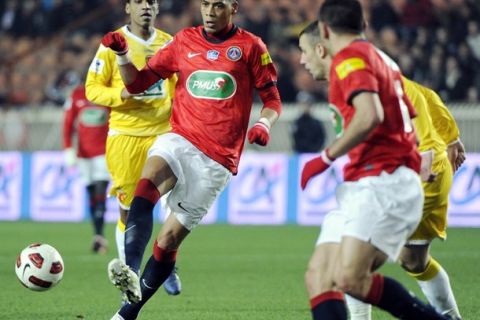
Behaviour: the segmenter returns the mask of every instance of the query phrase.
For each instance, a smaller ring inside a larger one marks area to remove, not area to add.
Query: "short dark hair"
[[[321,37],[318,25],[318,20],[315,20],[307,25],[300,33],[299,36],[300,37],[305,34],[314,38],[319,41],[320,41]]]
[[[363,33],[364,25],[363,10],[359,1],[355,0],[326,0],[319,10],[319,20],[329,26],[334,32],[358,34]]]

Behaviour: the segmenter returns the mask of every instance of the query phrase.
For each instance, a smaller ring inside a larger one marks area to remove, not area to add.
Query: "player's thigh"
[[[395,261],[406,241],[416,228],[421,219],[423,202],[423,192],[418,175],[412,170],[401,167],[391,174],[383,173],[379,176],[363,178],[355,182],[345,183],[337,188],[337,198],[341,211],[347,215],[343,232],[343,236],[352,237],[374,246]]]
[[[186,158],[183,165],[185,181],[184,183],[177,183],[168,199],[168,203],[174,212],[177,218],[184,226],[190,230],[197,225],[208,212],[213,203],[219,195],[224,189],[231,177],[231,172],[221,165],[208,157],[202,153],[199,157],[192,159],[187,163]]]
[[[433,170],[438,174],[436,180],[430,183],[423,183],[425,197],[423,209],[422,220],[412,236],[409,239],[408,244],[420,245],[428,243],[435,238],[446,239],[446,236],[448,201],[449,194],[453,181],[453,172],[447,158],[446,157],[434,164]]]
[[[230,179],[231,173],[224,167],[217,162],[208,157],[183,137],[177,134],[170,133],[159,136],[152,147],[149,151],[149,157],[159,157],[165,160],[177,179],[175,185],[167,199],[167,204],[172,210],[179,221],[189,230],[193,229],[208,212],[209,209],[217,197],[224,188]]]
[[[154,142],[156,137],[141,137],[121,135],[114,135],[107,138],[107,147],[106,158],[107,166],[112,178],[112,186],[110,192],[111,195],[115,195],[124,209],[129,209],[137,183],[140,178],[146,159],[148,150]]]

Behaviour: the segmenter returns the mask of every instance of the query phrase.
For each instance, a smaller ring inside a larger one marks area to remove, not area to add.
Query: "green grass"
[[[221,320],[249,319],[258,320],[310,319],[308,303],[303,284],[303,273],[318,233],[318,228],[294,226],[268,227],[229,226],[225,225],[205,226],[201,225],[189,236],[178,256],[178,264],[183,284],[183,293],[176,297],[167,296],[162,289],[148,302],[139,319],[157,319],[180,320],[190,319]],[[115,256],[113,233],[113,225],[107,226],[107,234],[112,248],[107,256],[98,256],[90,253],[91,229],[89,223],[75,224],[17,222],[13,223],[1,222],[0,227],[0,319],[31,320],[110,319],[119,306],[119,292],[107,281],[106,266],[109,260]],[[445,243],[435,242],[432,253],[449,272],[460,308],[465,319],[480,319],[480,314],[477,310],[478,280],[477,264],[479,260],[478,240],[480,236],[480,229],[451,229],[449,233],[449,240]],[[27,290],[18,283],[14,271],[14,261],[22,248],[33,242],[44,242],[55,246],[62,254],[65,264],[64,278],[58,286],[49,291],[40,293]],[[416,283],[402,272],[397,265],[388,265],[382,271],[399,279],[413,291],[420,294]],[[374,319],[392,319],[383,312],[375,311]]]

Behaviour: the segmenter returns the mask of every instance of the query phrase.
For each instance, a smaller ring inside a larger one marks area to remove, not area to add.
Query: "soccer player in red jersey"
[[[116,52],[120,73],[128,91],[133,94],[142,92],[161,78],[169,78],[174,72],[178,74],[171,120],[172,132],[159,136],[149,151],[141,179],[137,186],[126,228],[126,265],[116,258],[109,265],[109,274],[113,283],[121,289],[131,303],[125,306],[115,315],[113,319],[135,319],[141,308],[155,292],[172,270],[180,244],[207,212],[212,203],[228,182],[232,174],[236,174],[246,135],[249,141],[263,146],[269,142],[269,131],[281,112],[281,101],[276,85],[276,71],[266,47],[261,39],[233,24],[232,19],[238,8],[238,0],[200,0],[200,7],[204,26],[188,28],[181,31],[149,60],[145,68],[140,71],[129,61],[127,44],[119,33],[110,33],[104,37],[102,43]],[[155,242],[152,255],[146,265],[140,281],[137,275],[144,250],[150,238],[152,230],[152,209],[160,197],[170,191],[167,201],[175,213],[166,220]],[[258,91],[264,105],[258,122],[247,132],[251,109],[254,89]]]
[[[345,183],[337,188],[338,209],[329,213],[325,218],[316,248],[310,260],[305,280],[310,299],[313,319],[347,319],[347,313],[343,292],[379,307],[402,319],[447,319],[413,296],[397,281],[373,272],[389,258],[396,260],[405,242],[416,228],[422,216],[423,192],[418,173],[420,166],[420,157],[416,149],[415,137],[411,121],[413,110],[411,103],[404,95],[400,71],[394,62],[362,38],[364,24],[361,5],[357,0],[327,0],[320,9],[319,30],[328,54],[333,58],[330,70],[329,102],[340,126],[339,138],[323,151],[320,156],[306,163],[302,172],[301,187],[305,188],[310,179],[326,170],[336,158],[348,153],[350,161],[344,169]]]
[[[70,97],[65,103],[65,113],[63,127],[63,138],[65,161],[68,167],[78,164],[82,180],[85,184],[88,192],[89,206],[95,233],[92,246],[92,250],[97,253],[106,253],[107,245],[103,232],[104,228],[104,216],[106,209],[106,191],[110,177],[107,168],[105,158],[105,149],[108,127],[109,109],[105,107],[95,105],[89,102],[85,95],[85,86],[79,85],[73,91]],[[77,131],[78,141],[76,151],[73,145],[72,138]]]

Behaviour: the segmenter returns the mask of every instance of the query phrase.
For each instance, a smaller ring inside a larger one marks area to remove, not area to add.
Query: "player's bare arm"
[[[140,72],[131,61],[128,56],[128,45],[123,35],[117,32],[108,32],[102,40],[102,44],[114,51],[117,57],[117,62],[122,80],[126,86],[127,91],[132,94],[142,93],[160,78],[149,69],[148,65],[143,69]]]
[[[343,155],[365,140],[369,135],[379,124],[383,122],[384,116],[383,108],[378,94],[369,92],[362,92],[353,98],[353,105],[355,108],[355,113],[349,125],[345,130],[342,136],[323,151],[319,156],[307,162],[302,170],[301,181],[301,188],[305,189],[310,179],[326,170],[337,158]]]
[[[330,158],[337,158],[345,154],[366,139],[371,132],[381,123],[383,122],[384,117],[383,108],[378,94],[369,92],[363,92],[354,97],[352,103],[356,111],[349,125],[345,130],[343,135],[329,146],[328,149]]]

